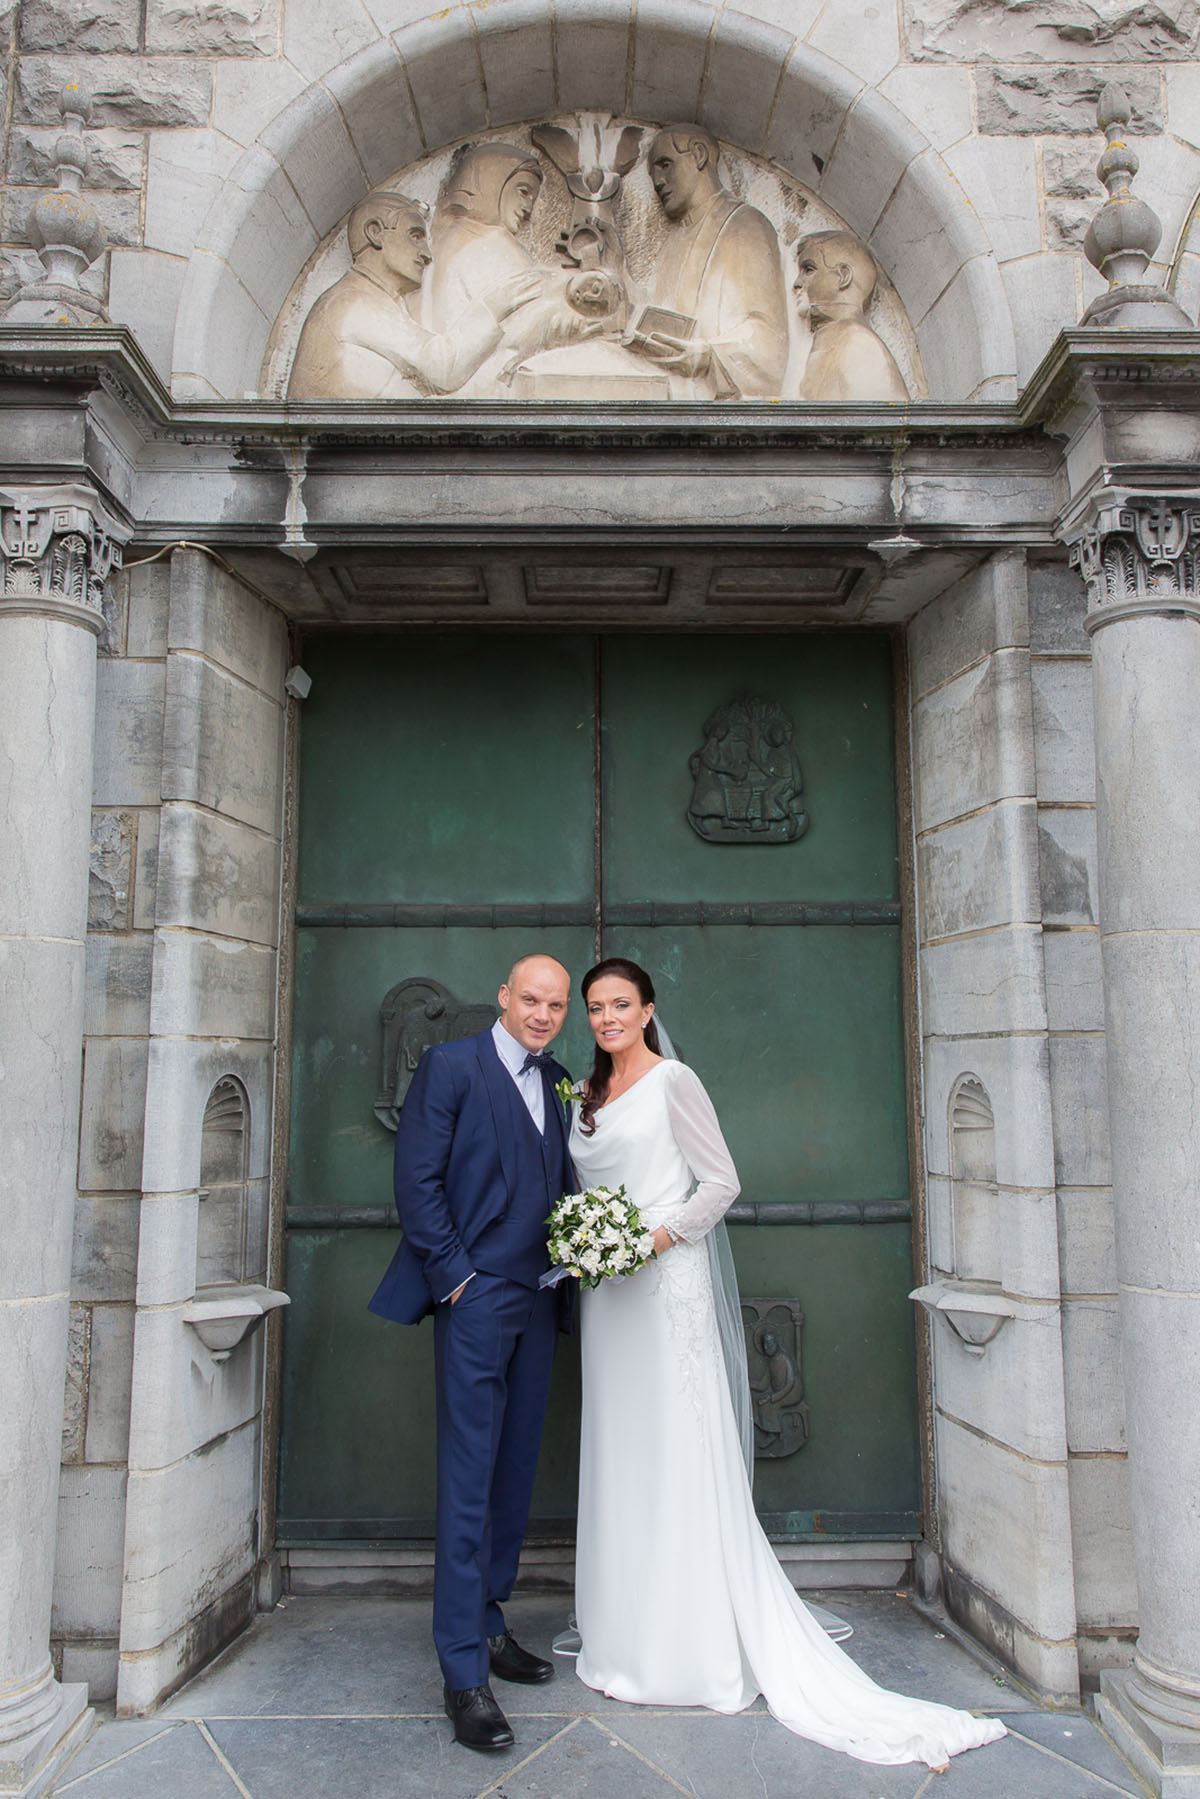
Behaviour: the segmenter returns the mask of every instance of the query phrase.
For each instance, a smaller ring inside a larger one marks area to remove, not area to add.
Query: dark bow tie
[[[531,1069],[541,1071],[547,1069],[551,1064],[552,1058],[548,1052],[530,1053],[526,1057],[519,1073],[523,1074]]]

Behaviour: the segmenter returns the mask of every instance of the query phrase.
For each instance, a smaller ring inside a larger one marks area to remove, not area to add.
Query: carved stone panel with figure
[[[388,1130],[396,1130],[405,1095],[422,1054],[436,1044],[455,1040],[486,1030],[493,1024],[497,1015],[495,1005],[460,1001],[442,984],[429,978],[417,977],[400,982],[385,995],[380,1012],[382,1032],[382,1070],[381,1089],[373,1107],[377,1118]]]
[[[693,787],[687,818],[694,831],[708,842],[746,844],[787,843],[797,840],[808,829],[808,817],[802,802],[803,780],[790,717],[776,701],[760,696],[742,695],[716,709],[703,724],[704,744],[688,758]]]
[[[790,1456],[805,1446],[809,1433],[809,1412],[805,1402],[801,1357],[801,1338],[804,1315],[796,1298],[742,1298],[741,1307],[746,1342],[756,1458],[775,1459]]]

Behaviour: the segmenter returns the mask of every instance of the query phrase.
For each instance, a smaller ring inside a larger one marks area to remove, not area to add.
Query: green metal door
[[[364,1308],[395,1244],[388,1123],[421,1043],[478,1028],[512,959],[530,946],[547,949],[580,975],[599,951],[632,955],[651,970],[670,1034],[712,1092],[743,1181],[730,1228],[744,1301],[759,1450],[755,1498],[772,1533],[793,1539],[917,1534],[919,1501],[896,841],[890,643],[880,635],[793,636],[405,637],[314,639],[304,654],[315,685],[305,708],[301,779],[293,1100],[279,1536],[285,1544],[428,1537],[433,1513],[432,1331],[385,1325]],[[569,1534],[574,1511],[577,1347],[565,1342],[559,1356],[531,1528],[546,1537]],[[560,1043],[574,1073],[588,1067],[590,1039],[578,1000]]]

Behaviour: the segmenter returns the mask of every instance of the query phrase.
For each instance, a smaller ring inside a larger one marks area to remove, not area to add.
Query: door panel
[[[431,1330],[385,1325],[364,1308],[397,1240],[390,1195],[392,1136],[373,1110],[383,1082],[380,1001],[398,982],[423,976],[465,1003],[489,1003],[514,956],[542,946],[580,975],[596,952],[629,954],[652,970],[670,1033],[712,1091],[743,1182],[731,1234],[744,1295],[787,1301],[802,1317],[798,1354],[809,1438],[794,1454],[758,1461],[755,1498],[780,1536],[914,1534],[918,1502],[893,759],[890,646],[884,638],[833,636],[314,639],[304,651],[315,686],[305,709],[301,785],[287,1314],[279,1517],[282,1541],[423,1537],[432,1527],[434,1462]],[[712,712],[744,694],[772,699],[793,724],[809,828],[792,843],[705,841],[688,822],[693,756]],[[561,1348],[534,1506],[534,1535],[570,1532],[576,1474],[578,1351],[573,1341]],[[576,999],[559,1052],[577,1075],[590,1066],[591,1038]]]

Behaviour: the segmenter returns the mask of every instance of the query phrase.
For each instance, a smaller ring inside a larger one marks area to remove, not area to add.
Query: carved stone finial
[[[1089,260],[1109,282],[1109,291],[1092,302],[1081,319],[1083,325],[1188,328],[1191,322],[1164,288],[1145,280],[1147,266],[1160,241],[1163,226],[1153,208],[1132,193],[1131,182],[1139,167],[1139,159],[1126,140],[1125,129],[1132,111],[1127,94],[1117,83],[1106,83],[1097,103],[1097,120],[1108,140],[1096,170],[1109,195],[1088,230],[1083,247]]]
[[[54,153],[58,188],[35,202],[29,217],[29,237],[41,259],[45,278],[23,284],[4,314],[5,322],[76,325],[103,322],[107,316],[102,302],[80,285],[81,274],[105,251],[108,239],[94,206],[82,194],[82,182],[88,166],[88,149],[82,132],[90,113],[90,102],[75,79],[63,88],[60,101],[64,130],[56,141]]]

